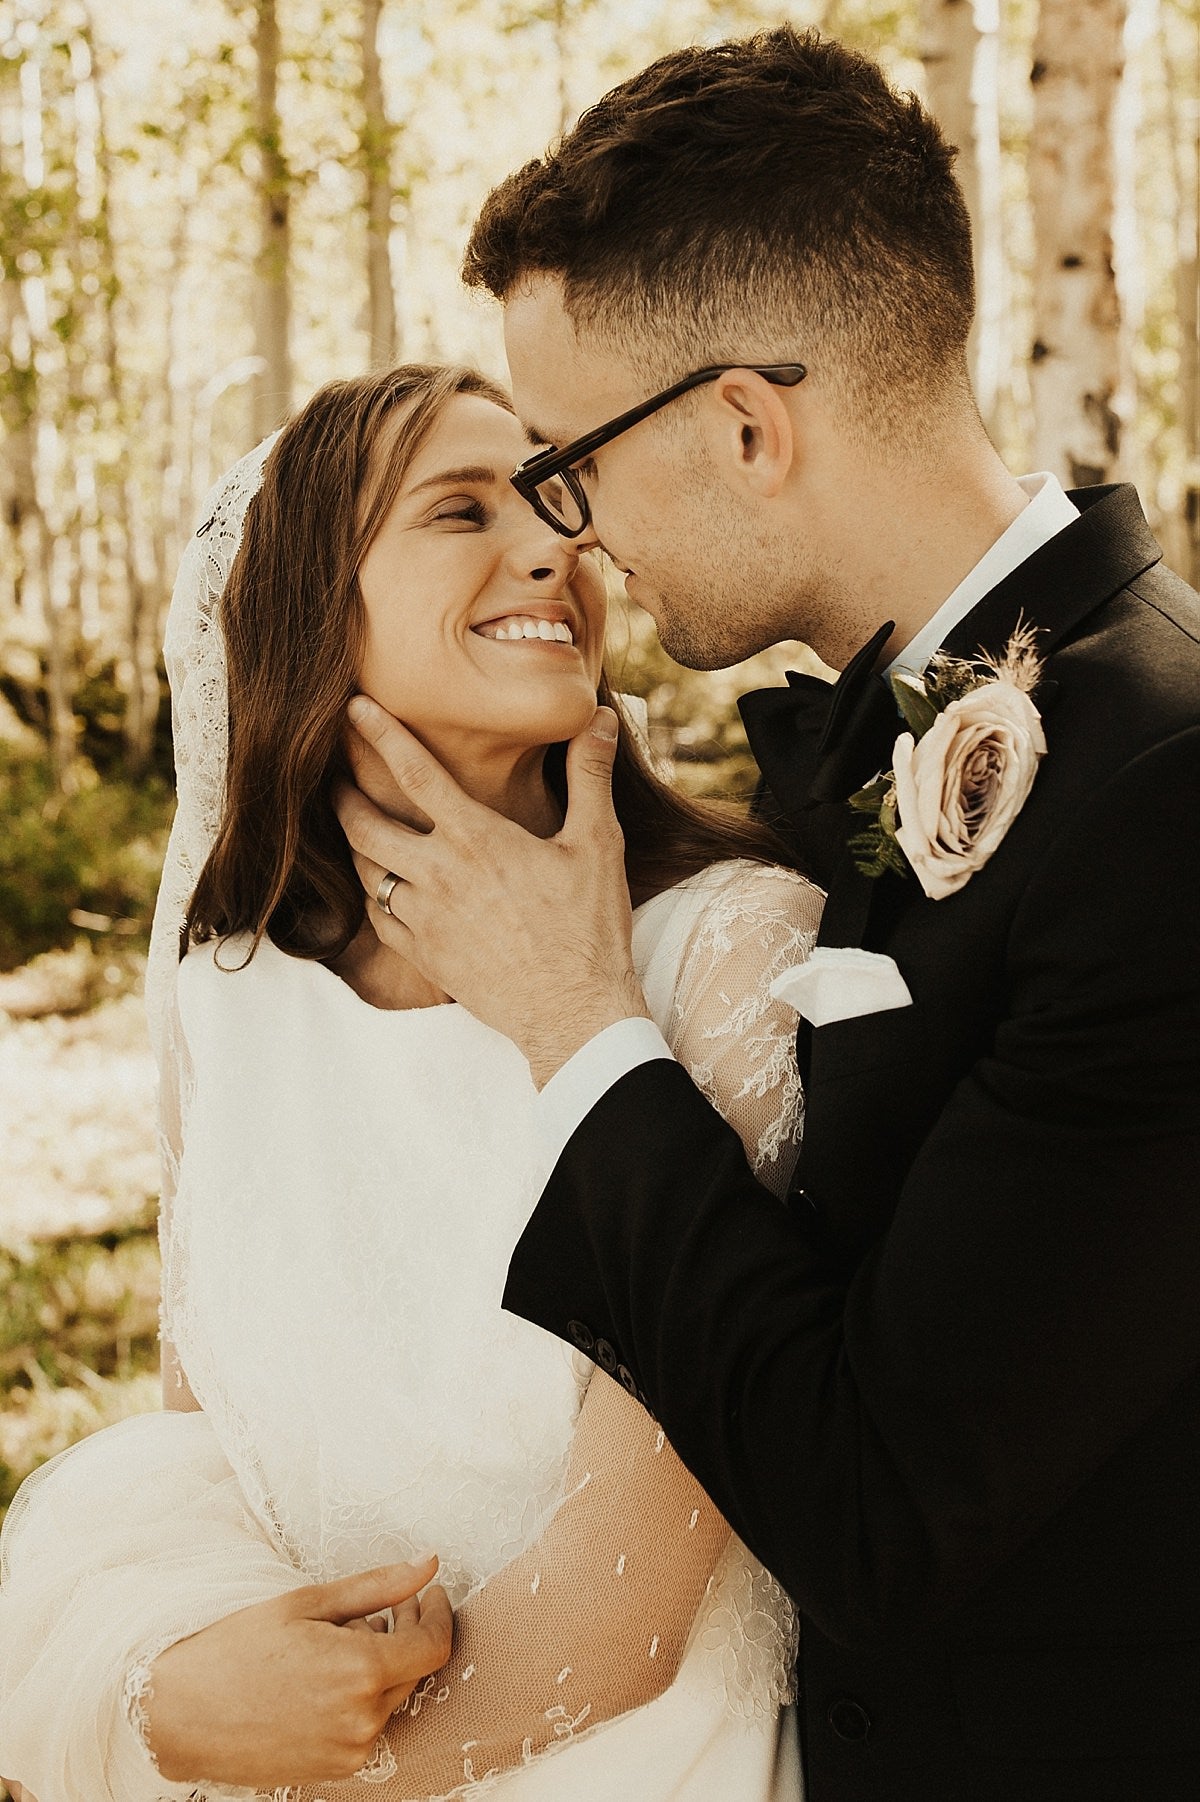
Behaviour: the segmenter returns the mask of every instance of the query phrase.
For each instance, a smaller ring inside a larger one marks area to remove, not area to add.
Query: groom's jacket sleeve
[[[660,1060],[630,1071],[602,1098],[568,1143],[514,1257],[504,1304],[563,1337],[589,1338],[626,1366],[679,1452],[741,1535],[829,1637],[845,1644],[879,1642],[937,1620],[959,1605],[1161,1411],[1200,1364],[1200,727],[1148,750],[1104,784],[1030,872],[1005,947],[1009,1003],[987,1050],[956,1082],[906,1174],[889,1228],[850,1272],[838,1266],[748,1173],[739,1141],[676,1064]]]

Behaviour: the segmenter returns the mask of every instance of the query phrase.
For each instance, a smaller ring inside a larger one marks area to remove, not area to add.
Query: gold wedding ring
[[[391,914],[390,903],[391,896],[401,880],[400,876],[393,872],[388,871],[382,876],[375,895],[376,903],[380,909],[386,913]]]

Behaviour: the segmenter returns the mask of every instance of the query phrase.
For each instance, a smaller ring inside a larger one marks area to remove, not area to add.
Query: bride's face
[[[586,726],[594,711],[602,658],[606,605],[602,581],[593,561],[542,523],[507,479],[529,448],[516,418],[480,396],[458,395],[449,402],[411,463],[399,492],[359,569],[359,582],[366,615],[366,647],[360,674],[360,687],[408,725],[436,752],[533,747],[569,738]]]

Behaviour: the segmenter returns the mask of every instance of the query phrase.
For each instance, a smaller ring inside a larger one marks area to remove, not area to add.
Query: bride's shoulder
[[[266,938],[256,949],[251,932],[244,932],[215,937],[190,944],[180,964],[179,973],[181,982],[202,983],[211,980],[214,975],[233,975],[250,969],[263,946],[273,949]]]
[[[664,890],[635,910],[635,923],[645,919],[661,923],[684,916],[698,922],[708,915],[751,913],[818,921],[825,894],[809,878],[791,867],[745,858],[735,858],[718,861]]]
[[[736,948],[746,948],[740,962],[764,971],[780,962],[796,962],[810,948],[820,922],[823,892],[799,872],[785,866],[738,858],[715,863],[654,896],[635,911],[633,941],[634,962],[655,1018],[668,1006],[685,969],[716,969]]]
[[[178,996],[185,1016],[200,1011],[206,1014],[245,1010],[261,993],[265,985],[276,989],[280,983],[281,967],[291,962],[265,936],[256,947],[252,932],[242,932],[191,944],[178,968]]]

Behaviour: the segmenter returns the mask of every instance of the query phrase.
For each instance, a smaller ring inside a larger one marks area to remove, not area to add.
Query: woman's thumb
[[[324,1621],[340,1625],[403,1602],[417,1593],[431,1581],[439,1565],[435,1555],[420,1562],[405,1562],[378,1567],[325,1583],[310,1586],[294,1593],[296,1617]]]

